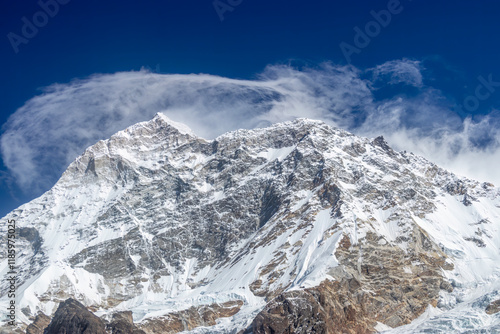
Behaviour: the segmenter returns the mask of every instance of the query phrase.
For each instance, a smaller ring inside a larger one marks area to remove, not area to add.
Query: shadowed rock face
[[[45,329],[44,334],[106,334],[105,325],[101,319],[88,310],[79,302],[73,299],[69,299],[60,304],[52,320],[47,328]]]
[[[111,320],[105,324],[103,320],[95,315],[79,302],[72,299],[69,299],[60,304],[52,320],[42,313],[37,316],[32,324],[27,327],[26,334],[104,334],[108,333],[113,334],[172,334],[196,328],[202,326],[211,326],[215,325],[218,318],[229,317],[237,313],[243,304],[240,300],[191,308],[148,320],[136,325],[133,321],[132,312],[128,311],[114,313]]]
[[[33,250],[35,254],[38,252],[43,242],[38,232],[35,228],[20,228],[19,232],[19,236],[29,241],[32,245]]]

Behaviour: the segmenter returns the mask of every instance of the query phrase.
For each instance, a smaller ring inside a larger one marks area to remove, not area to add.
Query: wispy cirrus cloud
[[[423,85],[422,66],[420,61],[405,59],[401,60],[397,60],[389,61],[383,64],[379,65],[372,69],[374,80],[383,82],[389,84],[399,84],[401,83],[411,85],[416,87],[420,87]]]
[[[174,120],[188,124],[200,137],[211,138],[234,129],[260,127],[298,117],[320,119],[332,125],[344,128],[359,135],[370,136],[384,135],[395,148],[408,150],[423,155],[445,167],[472,177],[500,183],[500,172],[493,168],[500,160],[498,124],[499,117],[494,113],[481,119],[462,119],[452,111],[452,105],[438,90],[425,86],[419,61],[403,60],[389,62],[365,71],[352,66],[324,64],[316,68],[299,69],[280,65],[268,66],[256,80],[239,80],[210,75],[169,75],[140,71],[98,75],[64,84],[56,84],[46,88],[42,94],[33,98],[13,114],[4,127],[0,142],[3,162],[20,187],[41,192],[53,185],[67,165],[89,146],[137,122],[150,119],[158,112],[162,112]],[[382,99],[375,99],[374,86],[395,84],[418,88],[418,93],[407,96],[401,94]]]

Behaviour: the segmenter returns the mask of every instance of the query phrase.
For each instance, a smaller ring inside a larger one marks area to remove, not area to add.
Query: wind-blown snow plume
[[[209,75],[169,75],[152,73],[144,70],[92,76],[86,79],[50,86],[40,95],[33,98],[14,113],[4,127],[1,139],[1,149],[3,162],[21,188],[40,191],[48,189],[58,178],[63,170],[87,147],[134,123],[150,119],[159,111],[174,120],[185,123],[199,135],[210,138],[233,129],[259,127],[299,117],[321,119],[332,125],[344,128],[359,135],[369,136],[384,135],[395,148],[422,154],[448,168],[468,176],[500,183],[500,172],[491,168],[500,158],[497,126],[492,125],[498,118],[492,115],[478,121],[464,120],[451,111],[453,106],[435,89],[425,86],[421,70],[423,66],[417,61],[404,59],[389,62],[365,71],[353,67],[324,64],[316,68],[297,69],[286,66],[268,66],[256,80],[238,80]],[[384,84],[401,85],[419,90],[416,94],[377,99],[373,95]]]

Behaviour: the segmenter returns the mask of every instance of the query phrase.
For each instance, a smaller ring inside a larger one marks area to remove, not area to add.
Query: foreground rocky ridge
[[[26,327],[40,312],[53,316],[58,304],[69,298],[77,299],[106,322],[111,322],[114,314],[131,310],[135,329],[150,333],[189,331],[196,333],[241,331],[253,328],[253,332],[306,332],[321,324],[327,334],[355,329],[360,332],[405,325],[425,314],[430,307],[445,313],[468,300],[468,290],[484,286],[482,313],[496,295],[495,279],[498,275],[500,198],[498,189],[490,184],[461,179],[414,155],[393,151],[381,137],[372,140],[360,138],[320,122],[300,119],[264,129],[236,131],[209,141],[195,136],[187,129],[159,115],[153,121],[138,124],[92,146],[69,167],[55,187],[39,198],[13,211],[7,218],[15,219],[20,227],[20,319]],[[480,316],[476,323],[486,325],[491,318]],[[293,304],[302,299],[308,307]],[[476,312],[462,318],[476,317]],[[131,321],[121,323],[127,328]]]

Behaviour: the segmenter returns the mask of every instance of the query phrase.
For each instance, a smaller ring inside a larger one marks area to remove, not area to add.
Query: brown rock
[[[238,312],[243,304],[242,300],[237,300],[219,304],[215,304],[197,307],[192,307],[182,311],[171,313],[161,317],[146,320],[143,322],[136,325],[147,334],[171,334],[193,329],[202,326],[215,326],[217,318],[228,317],[232,316]]]
[[[495,314],[499,312],[500,312],[500,299],[495,301],[494,301],[488,305],[486,309],[486,313],[490,315]]]
[[[452,291],[454,287],[442,277],[442,269],[446,262],[446,257],[421,229],[415,227],[405,241],[408,245],[406,251],[394,244],[390,244],[377,234],[369,232],[358,244],[352,244],[348,236],[344,235],[335,254],[340,264],[329,272],[335,281],[324,281],[317,287],[303,290],[282,293],[268,303],[253,321],[252,328],[254,334],[317,333],[333,334],[338,333],[372,333],[376,324],[380,322],[392,327],[397,327],[409,323],[423,313],[428,305],[436,305],[440,290]]]
[[[367,317],[361,303],[351,295],[345,294],[345,289],[351,285],[360,287],[355,283],[346,281],[340,282],[325,281],[318,287],[311,289],[283,293],[268,304],[263,311],[258,314],[253,323],[253,333],[257,334],[319,333],[327,334],[338,333],[348,333],[357,334],[370,333],[376,322]]]
[[[35,319],[32,324],[29,325],[26,330],[26,334],[43,334],[45,329],[49,324],[50,322],[50,318],[46,315],[44,313],[40,312],[35,318]]]
[[[110,334],[147,334],[142,330],[138,329],[133,323],[132,312],[128,311],[123,312],[119,312],[112,315],[112,321],[105,327],[112,332]]]

